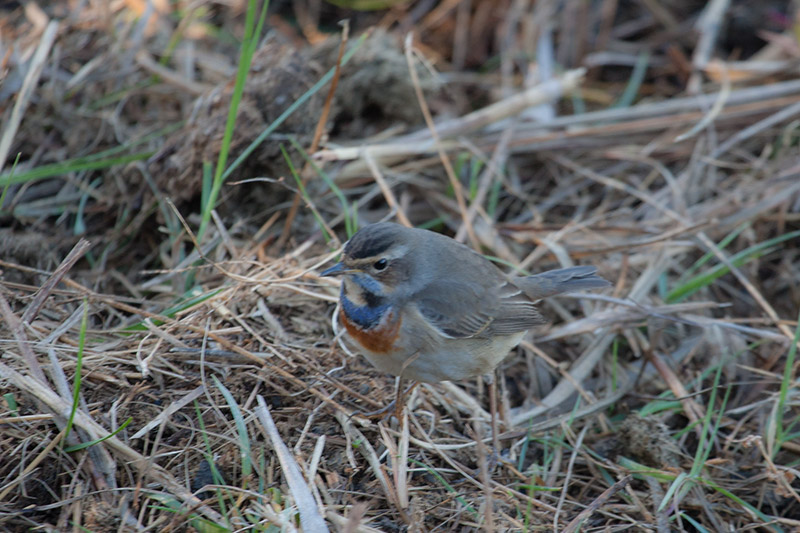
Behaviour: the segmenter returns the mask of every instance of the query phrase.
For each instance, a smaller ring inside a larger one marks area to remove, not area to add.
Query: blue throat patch
[[[341,295],[341,304],[344,312],[348,319],[356,324],[363,329],[368,329],[379,324],[384,314],[389,308],[389,303],[383,303],[376,305],[367,305],[359,306],[352,302],[345,294],[344,286],[342,286]],[[383,297],[378,299],[384,301]]]

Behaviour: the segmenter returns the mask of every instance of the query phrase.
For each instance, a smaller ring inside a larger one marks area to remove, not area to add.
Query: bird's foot
[[[377,410],[368,412],[356,411],[350,415],[351,418],[356,416],[376,421],[381,421],[385,423],[389,422],[393,416],[399,421],[401,420],[403,407],[401,404],[398,409],[398,404],[395,399],[384,407]]]

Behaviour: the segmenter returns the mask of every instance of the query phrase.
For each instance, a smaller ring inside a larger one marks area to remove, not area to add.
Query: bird
[[[507,275],[492,262],[466,245],[437,232],[385,222],[365,226],[354,234],[345,245],[339,262],[322,272],[320,276],[342,276],[338,320],[369,362],[380,371],[399,377],[396,402],[392,402],[397,418],[402,408],[401,401],[414,385],[403,393],[402,381],[433,383],[444,381],[461,381],[478,376],[489,375],[522,340],[528,330],[545,322],[536,305],[540,299],[571,291],[607,288],[611,283],[598,275],[594,266],[575,266],[523,277]],[[392,404],[374,415],[391,409]]]

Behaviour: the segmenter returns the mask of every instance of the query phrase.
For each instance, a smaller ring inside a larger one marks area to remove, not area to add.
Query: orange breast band
[[[381,354],[388,354],[394,350],[394,345],[399,335],[400,327],[402,321],[399,315],[393,310],[387,311],[379,324],[369,329],[363,329],[357,324],[349,320],[343,309],[341,308],[339,318],[352,338],[362,347],[371,352]]]

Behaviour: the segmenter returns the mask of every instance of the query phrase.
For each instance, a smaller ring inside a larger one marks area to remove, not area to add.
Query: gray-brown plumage
[[[595,267],[581,266],[551,271],[528,277],[509,277],[488,260],[468,247],[437,233],[386,222],[365,227],[354,235],[345,247],[342,261],[322,275],[341,274],[345,276],[341,293],[342,312],[340,316],[352,338],[361,346],[366,356],[376,367],[393,374],[421,381],[459,380],[490,372],[522,338],[527,330],[544,321],[534,304],[540,299],[569,291],[608,287],[610,283],[596,275]]]

